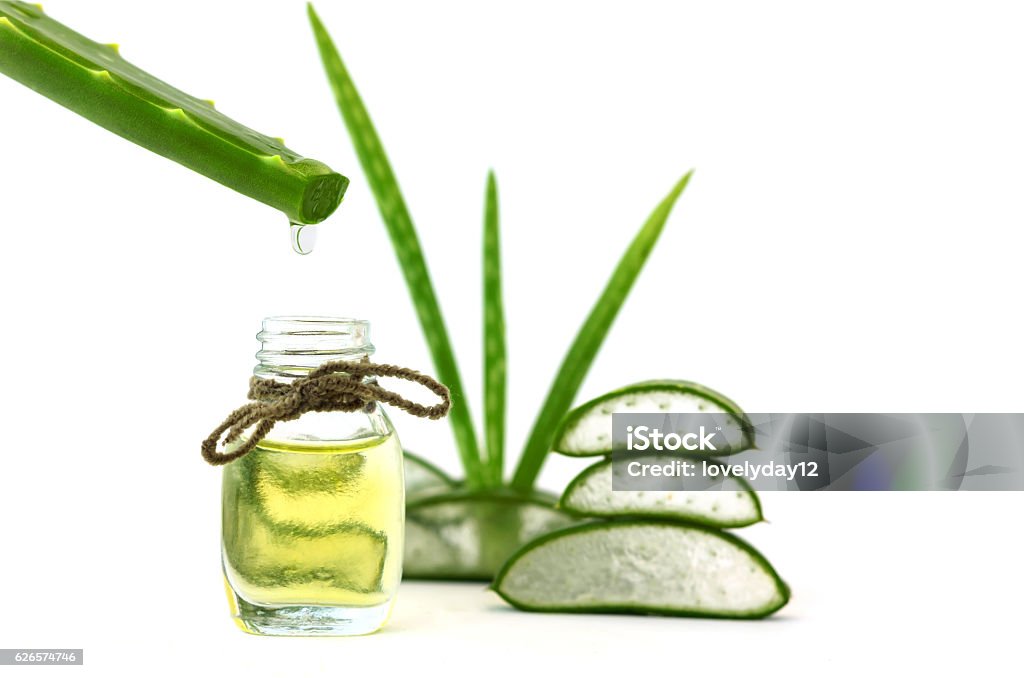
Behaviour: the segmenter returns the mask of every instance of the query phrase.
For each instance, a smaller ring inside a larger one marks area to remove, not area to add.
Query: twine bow
[[[249,453],[267,435],[277,422],[293,420],[308,412],[342,411],[352,412],[371,407],[379,400],[419,417],[437,419],[445,417],[451,405],[449,389],[433,378],[404,367],[366,362],[333,361],[325,364],[303,377],[287,383],[252,377],[248,394],[250,402],[232,412],[202,443],[202,456],[210,465],[224,465]],[[439,404],[427,406],[406,399],[394,392],[379,386],[376,381],[364,382],[363,377],[388,377],[412,381],[427,388],[442,400]],[[248,437],[229,452],[217,452],[222,437],[225,446],[235,443],[250,427],[254,427]]]

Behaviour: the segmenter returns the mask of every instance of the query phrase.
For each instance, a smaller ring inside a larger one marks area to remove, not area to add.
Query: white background
[[[251,675],[364,675],[431,670],[457,675],[563,669],[593,675],[645,669],[852,675],[881,666],[943,671],[1003,666],[1015,659],[1024,594],[1019,566],[1022,494],[768,495],[763,500],[770,523],[745,531],[795,589],[791,606],[765,623],[513,613],[479,586],[405,585],[391,627],[366,639],[263,639],[244,636],[229,621],[218,568],[219,472],[201,463],[198,442],[244,395],[260,318],[279,313],[341,314],[372,320],[378,359],[430,370],[429,358],[385,233],[326,84],[300,2],[139,2],[50,0],[47,11],[96,40],[119,42],[126,58],[353,178],[348,196],[308,258],[291,253],[283,216],[109,134],[8,79],[0,77],[0,255],[3,457],[0,473],[0,647],[85,647],[89,675],[135,675],[158,653],[157,672],[202,667]],[[1024,171],[1021,12],[1013,3],[518,3],[321,3],[320,9],[379,127],[420,232],[470,393],[480,415],[479,232],[485,171],[495,167],[500,181],[510,350],[509,454],[519,447],[565,349],[628,240],[680,174],[695,166],[695,174],[580,393],[581,400],[627,383],[657,377],[693,379],[723,391],[749,411],[1021,411],[1019,290]],[[454,472],[458,466],[447,426],[395,415],[405,444]],[[581,465],[552,458],[541,484],[557,490]]]

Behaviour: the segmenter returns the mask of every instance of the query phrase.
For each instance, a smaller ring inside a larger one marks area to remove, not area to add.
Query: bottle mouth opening
[[[256,338],[261,342],[261,349],[256,355],[259,362],[254,372],[259,376],[278,378],[299,376],[327,362],[339,360],[362,360],[373,354],[374,347],[370,340],[368,321],[351,318],[326,316],[291,315],[266,317]]]
[[[369,328],[369,321],[344,317],[303,315],[284,315],[267,317],[263,320],[261,333],[278,334],[306,334],[310,333],[325,334],[352,335],[358,334],[367,335]]]

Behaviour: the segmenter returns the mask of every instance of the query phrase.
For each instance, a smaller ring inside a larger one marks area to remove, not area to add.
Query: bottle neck
[[[261,349],[256,355],[259,362],[253,371],[257,377],[287,382],[304,376],[327,362],[340,361],[358,361],[366,359],[374,353],[374,347],[369,338],[369,325],[367,321],[343,318],[308,316],[278,316],[266,318],[257,337],[261,343]]]

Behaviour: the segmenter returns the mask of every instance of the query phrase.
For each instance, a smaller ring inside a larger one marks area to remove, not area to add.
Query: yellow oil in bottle
[[[225,467],[223,478],[223,559],[228,588],[241,600],[231,602],[266,608],[308,605],[365,608],[390,604],[401,577],[404,510],[402,452],[396,435],[390,435],[334,443],[263,440],[255,450]]]

